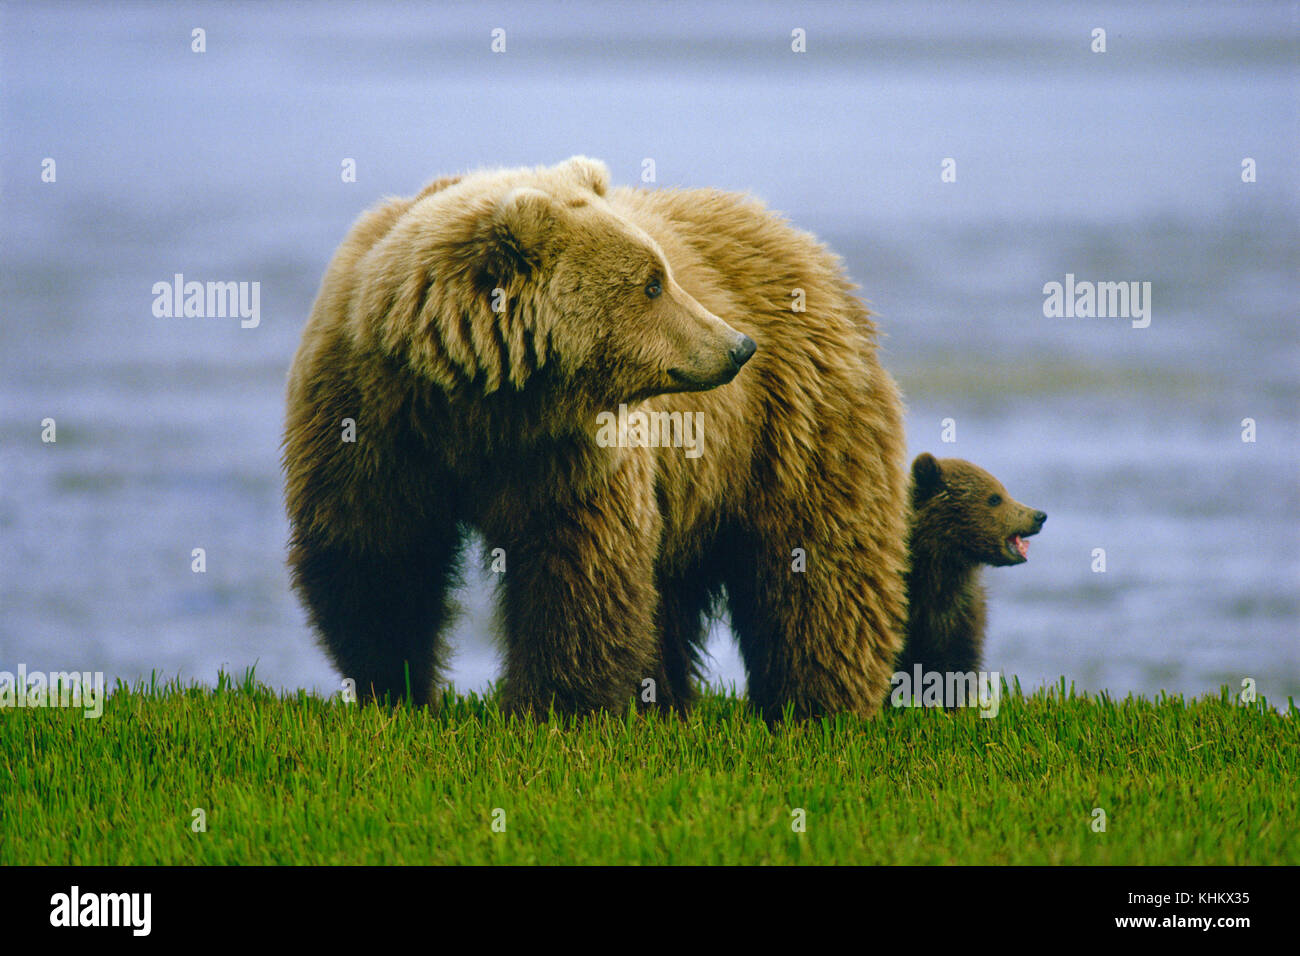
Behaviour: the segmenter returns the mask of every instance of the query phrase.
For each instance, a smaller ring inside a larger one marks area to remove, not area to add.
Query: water
[[[971,458],[1000,476],[1014,496],[1052,515],[1026,566],[990,571],[989,665],[1034,686],[1064,676],[1094,691],[1202,694],[1251,676],[1271,700],[1300,695],[1298,294],[1300,97],[1296,6],[1083,5],[941,9],[909,5],[712,8],[511,5],[326,7],[103,6],[0,7],[0,303],[0,670],[80,668],[134,680],[154,670],[212,681],[217,668],[251,665],[274,686],[332,689],[336,680],[287,585],[278,455],[285,373],[325,265],[354,216],[384,193],[411,193],[432,176],[479,165],[551,163],[579,151],[606,159],[618,183],[635,182],[651,156],[659,183],[750,189],[839,250],[886,329],[885,361],[906,390],[910,449]],[[1146,330],[1121,319],[1045,319],[1042,286],[1070,273],[1081,279],[1151,281],[1154,317]],[[193,279],[261,282],[261,325],[242,330],[237,319],[155,319],[151,286],[180,272]],[[488,634],[488,583],[472,576],[454,638],[456,686],[483,687],[499,665]],[[743,671],[724,627],[712,641],[712,680],[744,687]],[[1108,53],[1089,52],[1092,27],[1106,27]],[[808,53],[790,53],[792,28],[807,30]],[[507,53],[488,51],[493,27],[506,29]],[[943,158],[957,159],[957,183],[939,182]],[[207,53],[190,52],[192,28],[206,29]],[[358,183],[340,181],[343,158],[356,159]],[[40,442],[44,418],[57,420],[57,444]],[[206,574],[191,573],[191,550],[206,549]],[[1240,182],[1245,156],[1257,161],[1258,182]],[[940,442],[942,419],[956,420],[957,443]],[[1257,421],[1258,441],[1241,442],[1241,419]],[[43,158],[56,160],[57,182],[40,182]],[[1107,572],[1092,572],[1094,548],[1106,549]]]

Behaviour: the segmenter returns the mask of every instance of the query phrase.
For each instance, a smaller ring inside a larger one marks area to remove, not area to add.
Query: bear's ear
[[[501,200],[493,214],[493,239],[495,246],[489,253],[489,268],[497,279],[504,279],[517,273],[531,271],[540,261],[542,252],[555,226],[556,207],[551,197],[541,190],[530,187],[519,187],[514,189]]]
[[[461,181],[462,177],[458,175],[442,177],[434,180],[425,186],[412,200],[412,204],[451,186],[458,184]]]
[[[928,453],[923,453],[915,459],[912,467],[913,485],[913,499],[917,502],[924,502],[943,488],[943,479],[942,470],[938,460]]]
[[[610,175],[607,166],[601,161],[577,154],[560,165],[582,185],[590,189],[599,196],[605,196],[608,188]]]

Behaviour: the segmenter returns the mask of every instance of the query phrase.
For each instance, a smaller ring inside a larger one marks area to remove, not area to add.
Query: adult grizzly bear
[[[874,711],[886,694],[904,617],[905,460],[899,394],[876,358],[875,329],[835,256],[750,198],[713,191],[610,189],[604,164],[578,156],[554,167],[488,171],[437,180],[412,199],[389,199],[360,217],[330,263],[291,371],[284,450],[294,583],[338,669],[368,695],[429,701],[443,659],[448,591],[466,529],[476,528],[506,559],[500,598],[506,663],[501,691],[506,708],[538,714],[624,707],[654,677],[658,703],[689,704],[708,612],[725,593],[747,670],[749,697],[765,716]],[[680,445],[684,420],[703,434],[694,455]],[[656,442],[641,427],[647,420],[666,424]]]

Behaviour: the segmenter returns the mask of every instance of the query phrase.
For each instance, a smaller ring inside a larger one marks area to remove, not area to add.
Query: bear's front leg
[[[887,696],[894,662],[901,644],[903,599],[901,539],[885,539],[867,555],[844,543],[873,540],[861,527],[839,527],[826,520],[824,537],[819,538],[811,523],[757,540],[744,552],[734,555],[728,582],[733,625],[746,664],[749,700],[768,722],[779,720],[788,706],[796,719],[835,713],[873,714]],[[788,541],[805,544],[793,559]]]
[[[657,598],[654,568],[662,522],[654,503],[652,479],[643,462],[626,462],[603,487],[578,499],[554,503],[531,512],[513,527],[495,532],[507,539],[502,604],[506,657],[501,699],[505,710],[544,718],[552,705],[557,713],[574,714],[602,709],[620,710],[641,693],[644,679],[658,677],[659,667],[655,622]]]
[[[686,714],[696,697],[696,682],[700,676],[700,660],[706,644],[708,631],[706,617],[713,604],[710,586],[712,578],[706,567],[698,566],[671,576],[661,573],[659,581],[659,622],[661,665],[656,702],[680,714]]]

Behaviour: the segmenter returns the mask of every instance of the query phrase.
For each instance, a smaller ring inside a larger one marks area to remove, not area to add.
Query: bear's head
[[[671,267],[658,243],[634,223],[616,212],[605,199],[608,175],[604,165],[580,156],[540,174],[535,183],[514,186],[500,199],[492,215],[493,228],[485,253],[486,277],[506,292],[520,319],[546,338],[568,382],[580,382],[600,400],[612,403],[634,401],[663,393],[711,389],[730,381],[755,351],[755,343],[702,306],[676,282]]]
[[[1025,539],[1040,531],[1048,515],[1019,503],[1009,496],[1001,483],[987,471],[963,459],[937,459],[926,452],[915,458],[912,470],[913,535],[924,534],[928,545],[970,562],[1001,566],[1019,564],[1027,560],[1028,545]]]
[[[380,245],[390,248],[382,272],[374,270],[377,285],[399,283],[396,295],[373,292],[364,313],[386,313],[391,318],[371,320],[387,349],[414,354],[414,364],[443,386],[473,385],[488,393],[510,388],[522,391],[539,377],[565,393],[604,408],[660,394],[710,389],[728,383],[757,349],[754,342],[705,308],[676,282],[671,264],[653,237],[607,202],[608,172],[602,162],[575,156],[558,166],[472,173],[426,190]]]

